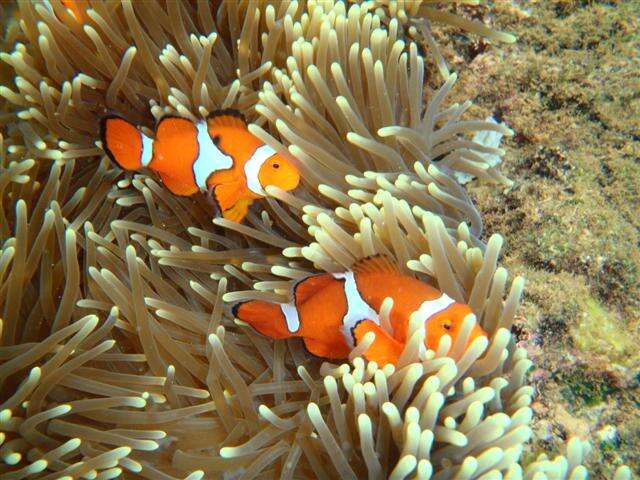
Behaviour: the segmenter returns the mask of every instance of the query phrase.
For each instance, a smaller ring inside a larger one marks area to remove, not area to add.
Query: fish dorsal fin
[[[219,110],[210,113],[207,118],[207,123],[208,127],[213,129],[222,128],[228,128],[232,127],[246,130],[247,126],[246,120],[243,114],[236,110],[232,109],[225,109]]]
[[[293,291],[295,304],[298,306],[304,304],[308,299],[331,283],[335,279],[329,274],[319,274],[304,279],[298,282],[294,287]]]
[[[397,276],[402,274],[396,264],[387,256],[382,254],[375,255],[369,256],[359,260],[351,266],[351,270],[358,275],[368,275],[377,274],[392,275]]]

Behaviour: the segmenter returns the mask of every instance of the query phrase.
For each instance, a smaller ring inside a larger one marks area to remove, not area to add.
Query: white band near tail
[[[254,193],[265,197],[266,193],[260,183],[258,174],[259,174],[260,169],[266,160],[277,153],[274,149],[265,144],[257,148],[252,155],[249,160],[245,163],[244,168],[248,188]]]
[[[193,169],[196,185],[203,191],[207,189],[207,180],[211,174],[217,171],[232,168],[234,159],[231,156],[227,155],[218,148],[213,141],[209,133],[207,124],[203,120],[196,123],[197,132],[198,156],[193,165]]]
[[[353,348],[355,344],[351,330],[359,322],[366,319],[370,320],[379,325],[380,323],[378,313],[367,303],[363,300],[358,290],[353,271],[344,273],[333,273],[334,278],[344,280],[344,291],[347,304],[347,311],[343,318],[343,334],[349,346]]]
[[[296,306],[292,304],[280,304],[280,308],[282,312],[285,317],[287,328],[290,333],[296,333],[300,327],[300,323],[298,311]]]
[[[141,164],[142,166],[147,167],[151,161],[153,156],[153,139],[147,136],[140,132],[141,137],[142,141]]]

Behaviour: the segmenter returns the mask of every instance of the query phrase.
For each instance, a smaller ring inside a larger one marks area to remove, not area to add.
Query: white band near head
[[[347,303],[347,311],[343,318],[343,333],[346,341],[351,348],[355,347],[353,336],[351,330],[359,322],[366,319],[370,320],[377,324],[380,324],[378,313],[367,303],[363,300],[358,290],[353,271],[342,273],[337,273],[333,274],[334,278],[344,280],[344,290]]]
[[[142,143],[141,161],[141,165],[145,167],[148,166],[152,159],[153,153],[153,139],[147,136],[140,132]]]
[[[273,148],[265,144],[257,148],[252,155],[249,160],[245,163],[244,168],[248,188],[254,193],[258,195],[265,196],[266,194],[259,180],[259,176],[258,176],[260,169],[266,160],[277,153]]]
[[[299,315],[296,306],[292,304],[280,304],[280,308],[285,317],[287,328],[290,333],[294,333],[298,331],[300,327]]]
[[[216,171],[228,169],[233,166],[233,158],[219,149],[213,141],[210,136],[206,122],[200,121],[196,123],[197,132],[198,156],[193,165],[193,170],[196,183],[199,188],[203,191],[207,189],[207,180],[212,173]]]
[[[439,298],[432,300],[428,300],[423,302],[419,308],[419,312],[425,316],[425,320],[427,320],[436,314],[443,311],[455,302],[454,300],[443,293]]]

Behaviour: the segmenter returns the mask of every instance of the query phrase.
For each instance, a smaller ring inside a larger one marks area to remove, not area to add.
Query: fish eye
[[[452,326],[452,323],[450,319],[445,319],[442,323],[442,327],[447,330],[450,330]]]
[[[280,164],[278,163],[273,163],[273,165],[272,165],[274,169],[278,169],[280,166]]]

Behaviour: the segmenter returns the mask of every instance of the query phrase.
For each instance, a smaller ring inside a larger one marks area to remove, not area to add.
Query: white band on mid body
[[[425,316],[425,320],[429,319],[436,314],[443,311],[455,302],[454,300],[443,293],[439,298],[432,300],[428,300],[423,302],[419,308],[419,312]]]
[[[217,171],[231,168],[233,165],[233,158],[222,151],[216,146],[210,136],[206,122],[199,120],[196,124],[197,131],[198,155],[193,165],[193,170],[197,186],[203,191],[207,189],[207,180],[211,174]]]
[[[280,308],[285,317],[286,321],[287,327],[290,333],[294,333],[298,331],[300,327],[299,315],[296,306],[292,304],[280,304]]]
[[[244,168],[248,188],[254,193],[258,195],[265,196],[266,194],[259,180],[259,176],[258,176],[260,169],[266,160],[277,153],[274,149],[265,144],[257,148],[247,162],[245,163]]]
[[[347,303],[347,311],[343,318],[343,334],[348,344],[352,349],[355,345],[351,330],[359,322],[366,319],[370,320],[380,325],[378,314],[370,305],[363,300],[358,290],[353,271],[344,273],[337,273],[333,274],[334,278],[344,280],[344,290]]]
[[[140,133],[142,141],[141,165],[145,167],[148,166],[152,159],[153,153],[153,139],[152,139],[141,132]]]

